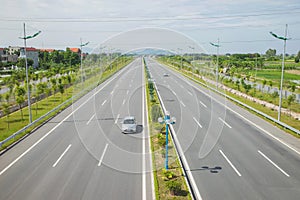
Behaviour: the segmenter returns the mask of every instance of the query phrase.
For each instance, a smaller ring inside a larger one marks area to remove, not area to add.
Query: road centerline
[[[55,168],[53,167],[57,167],[56,166],[63,157],[65,155],[72,145],[70,143],[69,145],[65,150],[60,156],[57,160],[53,165],[52,167]]]
[[[229,164],[234,170],[235,171],[237,175],[241,177],[242,176],[238,170],[237,169],[228,158],[223,152],[224,151],[220,150],[219,151],[221,154]]]

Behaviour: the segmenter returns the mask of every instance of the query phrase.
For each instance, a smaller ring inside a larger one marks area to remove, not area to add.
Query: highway
[[[195,83],[174,71],[160,64],[152,58],[147,58],[146,61],[153,79],[154,79],[166,110],[170,111],[171,116],[176,117],[177,121],[173,127],[179,143],[183,151],[183,156],[186,160],[188,164],[188,171],[191,175],[191,184],[195,190],[196,198],[208,200],[225,199],[235,200],[246,199],[252,200],[259,199],[282,199],[297,200],[300,196],[300,155],[299,150],[300,144],[298,140],[280,130],[271,124],[263,120],[251,113],[237,106],[231,102]],[[164,72],[170,76],[163,76]]]
[[[148,129],[144,82],[144,71],[141,58],[137,58],[130,64],[93,90],[20,142],[0,156],[0,200],[51,199],[126,199],[137,200],[153,199],[153,188],[151,158],[149,151]],[[122,134],[120,128],[122,119],[128,115],[134,115],[138,123],[137,133],[131,134]]]

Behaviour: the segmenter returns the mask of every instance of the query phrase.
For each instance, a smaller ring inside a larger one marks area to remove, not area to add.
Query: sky
[[[38,48],[47,48],[64,49],[68,47],[79,47],[81,41],[90,43],[85,47],[86,51],[98,47],[109,40],[125,33],[136,33],[126,38],[127,44],[137,43],[137,33],[146,31],[131,31],[143,29],[150,30],[144,40],[156,37],[156,42],[168,38],[168,36],[161,37],[157,32],[151,33],[152,28],[173,31],[177,34],[182,35],[198,44],[201,48],[197,49],[187,48],[188,44],[184,44],[175,37],[169,40],[173,45],[172,49],[185,49],[181,51],[195,51],[203,53],[216,54],[216,48],[209,44],[220,41],[219,54],[232,53],[265,53],[269,48],[276,49],[278,54],[283,53],[283,42],[271,36],[269,32],[273,32],[284,37],[286,24],[288,24],[287,37],[292,39],[287,41],[287,53],[296,54],[300,49],[300,0],[186,0],[84,0],[50,0],[0,0],[1,9],[0,16],[0,47],[15,46],[23,46],[23,42],[19,37],[23,36],[23,23],[26,23],[26,35],[33,34],[40,30],[41,34],[35,38],[27,41],[27,46],[32,46]],[[152,47],[151,42],[153,38],[146,43]]]

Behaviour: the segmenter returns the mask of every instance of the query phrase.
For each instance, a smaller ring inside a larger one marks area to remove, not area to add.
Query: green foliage
[[[163,170],[164,180],[167,181],[172,179],[176,177],[174,173],[175,172],[170,171],[172,170],[161,169]]]
[[[152,106],[151,109],[152,120],[153,122],[157,122],[159,117],[161,117],[161,110],[159,105],[156,104]]]
[[[166,138],[164,134],[160,133],[157,135],[158,143],[161,147],[164,147],[166,144]]]
[[[172,195],[175,195],[180,193],[181,192],[181,188],[182,186],[180,182],[176,180],[171,180],[167,182],[166,185]]]

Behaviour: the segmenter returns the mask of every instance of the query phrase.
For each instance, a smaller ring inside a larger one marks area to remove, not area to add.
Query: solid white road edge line
[[[259,150],[258,149],[258,153],[262,156],[274,166],[286,176],[289,177],[291,176],[288,174],[276,164],[269,158]]]
[[[117,124],[118,120],[120,116],[120,114],[118,114],[116,118],[114,123]]]
[[[193,118],[194,120],[201,129],[202,127],[202,126],[197,120],[194,116]]]
[[[95,114],[93,114],[86,124],[87,126],[95,116]]]
[[[19,160],[24,156],[32,149],[44,139],[50,134],[65,121],[78,110],[90,100],[97,94],[105,87],[111,82],[118,77],[119,73],[120,75],[124,69],[115,74],[115,77],[114,77],[106,82],[98,91],[93,94],[85,101],[80,105],[72,112],[67,116],[59,123],[54,127],[46,134],[30,147],[18,157],[13,161],[6,167],[0,172],[0,176],[12,166]]]
[[[153,171],[152,160],[152,150],[150,137],[148,137],[148,148],[149,158],[151,177],[152,199],[155,200],[156,197],[155,196],[154,179]],[[144,91],[145,105],[144,110],[145,108],[146,115],[146,119],[145,119],[147,127],[147,132],[149,136],[150,132],[149,122],[148,115],[148,105],[146,95],[146,85],[144,85]],[[144,71],[143,69],[143,73],[142,77],[145,77]],[[143,66],[144,68],[144,65]]]
[[[142,156],[143,154],[142,161],[142,194],[142,200],[146,200],[147,199],[146,194],[146,161],[145,144],[145,130],[143,130],[142,141]],[[142,119],[143,127],[145,127],[145,108],[145,90],[143,90],[142,95]],[[143,58],[142,60],[142,81],[143,79],[144,73],[143,62]]]
[[[105,147],[102,154],[98,164],[98,166],[101,166],[101,164],[103,160],[105,154],[108,146],[108,143],[106,143]]]
[[[241,177],[242,176],[238,170],[236,168],[227,157],[223,152],[224,151],[220,150],[219,151],[221,154],[229,164],[234,170],[237,174],[237,175]]]
[[[67,152],[70,148],[72,145],[70,144],[61,155],[58,159],[53,165],[52,167],[56,167],[56,166],[62,158]]]
[[[227,127],[232,128],[226,121],[219,117],[219,120],[223,122]]]

